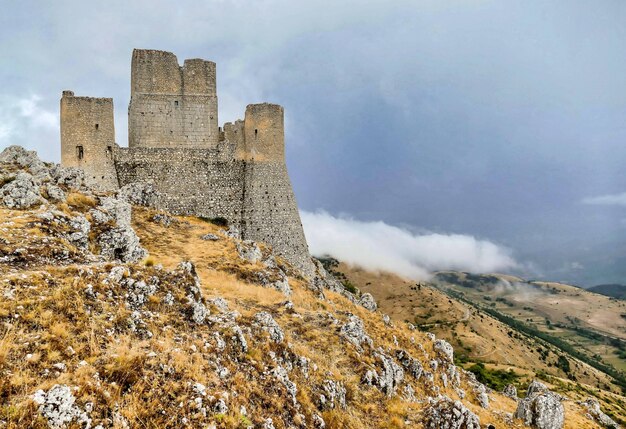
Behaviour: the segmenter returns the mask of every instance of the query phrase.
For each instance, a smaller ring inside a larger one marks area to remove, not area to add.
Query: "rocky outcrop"
[[[363,321],[358,317],[354,315],[350,315],[347,322],[341,326],[339,333],[341,337],[354,345],[357,349],[362,350],[363,343],[372,347],[373,345],[373,341],[367,334],[364,329]]]
[[[599,402],[594,398],[588,398],[584,401],[579,403],[586,408],[588,412],[588,417],[595,421],[603,427],[609,429],[620,429],[620,425],[607,415],[601,410]]]
[[[370,293],[363,293],[358,301],[358,304],[370,311],[376,311],[377,307],[377,305],[373,297]]]
[[[479,418],[459,401],[454,401],[445,396],[435,399],[430,399],[429,404],[425,410],[423,420],[425,429],[481,429]]]
[[[564,421],[564,408],[561,402],[561,397],[553,393],[543,384],[535,380],[529,385],[526,397],[519,402],[518,407],[515,413],[515,418],[522,419],[526,425],[539,429],[562,429]]]
[[[278,324],[269,313],[265,312],[259,312],[254,316],[253,323],[257,328],[268,333],[270,338],[274,342],[279,343],[284,340],[284,333]]]
[[[41,195],[39,186],[31,174],[24,172],[20,172],[14,176],[3,180],[8,181],[0,190],[0,195],[5,206],[16,209],[26,209],[36,205],[44,203],[45,199]]]

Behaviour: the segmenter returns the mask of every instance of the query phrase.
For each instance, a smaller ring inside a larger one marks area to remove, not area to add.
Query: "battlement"
[[[240,230],[242,238],[265,242],[273,247],[276,252],[307,273],[311,273],[312,265],[285,163],[284,130],[284,110],[280,105],[267,103],[251,104],[246,107],[244,119],[224,124],[223,130],[218,127],[218,104],[216,90],[216,66],[214,62],[198,59],[186,59],[181,67],[174,53],[155,50],[135,49],[132,56],[131,73],[131,98],[128,111],[128,148],[120,148],[114,143],[113,100],[109,98],[76,97],[72,91],[63,91],[61,101],[61,141],[63,165],[82,168],[89,182],[107,191],[138,181],[152,181],[159,194],[157,206],[176,214],[203,216],[208,218],[223,217]]]
[[[187,95],[216,96],[216,63],[201,59],[185,59],[183,66],[179,66],[177,57],[172,53],[164,51],[139,49],[134,49],[131,67],[131,95],[144,94]]]

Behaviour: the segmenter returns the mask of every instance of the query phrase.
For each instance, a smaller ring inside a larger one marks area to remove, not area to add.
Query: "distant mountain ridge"
[[[626,300],[626,285],[620,284],[602,284],[591,287],[587,289],[588,291],[620,299]]]

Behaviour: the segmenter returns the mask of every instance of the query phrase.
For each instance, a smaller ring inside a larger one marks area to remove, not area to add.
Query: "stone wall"
[[[140,50],[134,49],[132,58],[131,97],[129,108],[129,147],[184,147],[207,148],[216,146],[219,140],[218,116],[216,88],[216,63],[199,59],[186,60],[181,68],[174,53],[151,50]]]
[[[113,102],[111,98],[76,97],[72,91],[64,91],[60,102],[61,136],[61,164],[66,167],[79,167],[85,171],[85,179],[92,186],[104,190],[115,190],[118,186],[113,159],[116,148],[113,112]]]

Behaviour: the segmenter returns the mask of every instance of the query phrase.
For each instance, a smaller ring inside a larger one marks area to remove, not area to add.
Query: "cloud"
[[[21,98],[0,95],[0,147],[16,144],[32,149],[38,150],[43,159],[53,158],[52,154],[57,154],[59,137],[59,117],[57,112],[53,112],[42,107],[42,98],[35,93],[29,96]]]
[[[626,191],[625,193],[615,194],[609,194],[595,197],[591,197],[583,199],[582,201],[584,204],[597,205],[607,205],[626,206]]]
[[[480,240],[468,235],[430,233],[416,234],[402,228],[390,225],[381,221],[366,222],[343,216],[336,217],[322,211],[314,212],[303,211],[301,215],[306,235],[312,254],[319,256],[329,255],[347,263],[371,270],[389,271],[414,279],[427,279],[431,271],[444,270],[459,270],[477,272],[492,272],[517,268],[518,264],[511,255],[509,250],[486,240]]]

